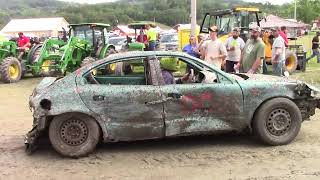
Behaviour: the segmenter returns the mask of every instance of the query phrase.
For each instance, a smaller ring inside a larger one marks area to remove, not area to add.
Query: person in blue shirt
[[[200,57],[200,53],[198,47],[197,40],[195,36],[190,36],[189,43],[189,44],[185,46],[182,50],[184,52],[185,52],[190,55],[194,57],[200,58],[198,57]]]

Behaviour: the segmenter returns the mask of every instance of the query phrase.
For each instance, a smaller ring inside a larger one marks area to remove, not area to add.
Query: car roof
[[[180,52],[162,51],[128,51],[130,52],[125,52],[113,54],[107,58],[105,59],[107,60],[111,60],[123,58],[141,57],[144,56],[179,56],[192,57],[184,52]]]
[[[78,24],[71,24],[68,26],[72,26],[70,27],[75,26],[81,26],[90,25],[100,27],[110,27],[110,25],[109,24],[101,23],[80,23]]]

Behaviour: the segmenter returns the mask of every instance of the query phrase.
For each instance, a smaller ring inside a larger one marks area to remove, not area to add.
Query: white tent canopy
[[[57,31],[61,31],[63,26],[67,31],[68,22],[62,17],[57,17],[53,18],[42,18],[22,19],[12,19],[0,32],[12,35],[19,33],[17,32],[22,32],[26,34],[35,35],[44,34],[53,36],[57,34]]]

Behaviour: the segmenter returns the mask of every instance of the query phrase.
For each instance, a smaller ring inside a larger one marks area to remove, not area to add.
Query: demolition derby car
[[[43,79],[30,96],[30,107],[33,112],[33,129],[27,133],[25,140],[26,150],[30,152],[34,151],[39,137],[47,133],[54,149],[61,154],[70,157],[77,157],[86,155],[93,151],[99,141],[107,142],[128,141],[213,133],[225,131],[242,131],[248,128],[263,142],[269,145],[283,145],[291,142],[300,131],[301,123],[315,114],[315,109],[320,107],[320,90],[299,81],[266,75],[228,74],[213,66],[201,60],[180,52],[128,52],[121,54],[115,54],[81,68],[63,78],[48,77]]]

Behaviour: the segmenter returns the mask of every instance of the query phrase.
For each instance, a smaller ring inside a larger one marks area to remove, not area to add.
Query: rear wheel
[[[13,57],[8,57],[4,59],[3,60],[0,66],[0,70],[2,81],[6,83],[13,83],[18,82],[21,78],[22,72],[21,65],[17,58]]]
[[[100,128],[96,121],[92,118],[86,115],[73,113],[69,113],[71,114],[66,114],[60,115],[54,118],[51,123],[49,127],[49,138],[52,145],[56,151],[65,156],[72,157],[79,157],[84,156],[90,153],[94,150],[96,146],[99,141],[100,135]]]
[[[41,52],[42,44],[38,44],[38,45],[33,46],[30,51],[29,61],[31,65],[32,64],[33,64],[37,62],[38,61],[38,57],[39,57]]]
[[[256,113],[253,122],[253,129],[256,135],[265,143],[271,145],[282,145],[290,143],[298,134],[300,130],[301,126],[302,119],[300,111],[296,104],[290,100],[285,98],[276,98],[268,101],[261,106]]]

